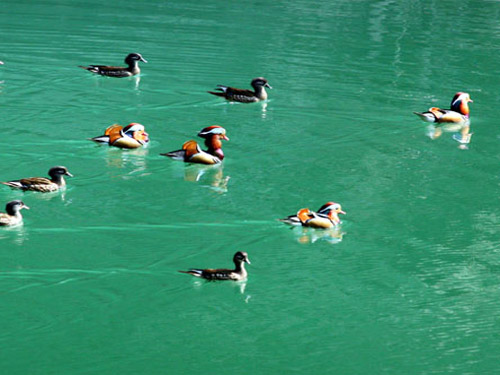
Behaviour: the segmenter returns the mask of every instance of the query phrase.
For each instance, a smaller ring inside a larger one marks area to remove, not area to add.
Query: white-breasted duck
[[[451,123],[460,124],[467,123],[469,120],[470,112],[468,104],[469,103],[473,102],[468,93],[462,92],[457,92],[454,96],[451,102],[450,109],[443,109],[435,107],[431,107],[427,112],[412,112],[421,118],[424,122],[439,123]]]
[[[29,209],[29,207],[24,204],[21,200],[14,200],[6,204],[6,213],[0,213],[0,226],[12,226],[21,224],[23,220],[22,216],[20,212],[21,209]]]
[[[238,251],[233,255],[233,261],[235,265],[235,269],[191,269],[187,271],[180,271],[178,272],[190,274],[196,277],[202,278],[213,281],[214,280],[229,280],[238,281],[245,280],[248,274],[245,268],[244,263],[251,264],[248,258],[248,254],[246,252]]]
[[[48,175],[52,178],[50,179],[43,177],[36,177],[24,178],[19,180],[15,180],[1,183],[10,187],[27,191],[50,192],[56,191],[66,186],[65,180],[63,176],[73,177],[66,167],[62,166],[56,166],[51,168],[48,172]]]
[[[222,144],[221,140],[230,140],[226,135],[226,131],[222,126],[214,125],[202,129],[198,134],[198,136],[205,139],[205,143],[207,150],[203,151],[197,142],[193,140],[189,140],[183,144],[182,149],[161,154],[162,155],[167,156],[175,160],[179,160],[190,163],[209,164],[220,164],[224,158],[224,154],[222,150]]]
[[[320,228],[331,228],[340,224],[341,221],[338,215],[341,214],[347,214],[342,209],[340,204],[333,202],[327,202],[316,212],[312,211],[308,208],[304,208],[298,211],[297,215],[291,215],[283,219],[278,219],[281,221],[291,225],[299,225],[307,227]]]
[[[105,144],[120,148],[126,148],[131,149],[140,147],[147,144],[149,141],[149,134],[145,131],[145,127],[141,124],[137,123],[132,123],[124,127],[118,124],[110,125],[105,131],[104,135],[92,138],[90,139],[96,143]]]
[[[265,87],[272,89],[267,80],[262,77],[255,78],[251,81],[251,85],[255,91],[244,89],[240,89],[226,86],[222,85],[217,85],[216,90],[221,92],[208,91],[210,94],[222,97],[229,101],[233,101],[245,103],[257,102],[260,101],[267,100],[268,96]]]
[[[125,67],[120,67],[112,66],[100,65],[78,66],[93,73],[100,75],[112,77],[127,77],[136,75],[140,73],[140,69],[138,64],[140,60],[145,63],[148,62],[143,58],[141,54],[137,53],[130,53],[125,59],[125,63],[129,66]]]

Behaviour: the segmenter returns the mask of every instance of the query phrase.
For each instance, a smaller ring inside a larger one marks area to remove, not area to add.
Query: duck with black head
[[[240,89],[232,87],[221,85],[217,85],[215,90],[219,90],[217,92],[213,91],[208,91],[208,93],[224,98],[229,101],[248,103],[257,102],[267,100],[268,95],[265,88],[273,89],[265,78],[261,77],[257,77],[251,81],[251,85],[255,91],[253,91],[246,89]]]
[[[65,166],[56,166],[51,168],[48,172],[48,174],[51,178],[50,179],[43,177],[32,177],[15,180],[4,182],[0,182],[1,183],[15,189],[20,189],[24,191],[52,192],[64,188],[66,184],[64,176],[74,177]]]
[[[0,213],[0,226],[13,226],[17,225],[22,224],[23,218],[20,212],[21,209],[29,209],[29,207],[24,204],[21,200],[14,200],[6,204],[6,213]]]
[[[233,259],[235,265],[235,269],[190,269],[187,271],[180,271],[178,272],[190,274],[194,276],[212,281],[217,280],[226,280],[241,281],[247,278],[248,274],[245,268],[244,263],[251,264],[248,257],[247,252],[239,251],[234,254]]]
[[[100,65],[78,66],[81,68],[93,73],[100,75],[119,78],[124,77],[128,77],[136,75],[140,73],[139,61],[146,63],[148,62],[143,58],[141,54],[137,53],[130,53],[125,59],[125,63],[129,66],[125,67],[110,66],[104,65]]]

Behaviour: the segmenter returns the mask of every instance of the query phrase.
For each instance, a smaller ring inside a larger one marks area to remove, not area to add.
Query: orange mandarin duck
[[[145,131],[145,127],[138,123],[132,123],[124,127],[117,124],[112,125],[106,129],[104,135],[92,138],[90,139],[96,143],[107,144],[114,147],[131,149],[140,147],[146,145],[149,141],[149,134]]]
[[[342,222],[338,216],[340,214],[347,214],[342,209],[340,204],[333,202],[327,202],[316,212],[310,210],[306,208],[299,210],[296,215],[292,215],[280,220],[281,221],[291,225],[300,225],[305,227],[322,228],[331,228],[338,225]]]
[[[167,156],[175,160],[179,160],[190,163],[209,164],[220,164],[224,158],[224,154],[222,150],[222,144],[221,140],[230,140],[226,135],[226,131],[222,126],[214,125],[202,129],[198,134],[198,136],[205,139],[205,145],[208,149],[204,152],[195,140],[189,140],[183,144],[182,149],[161,154],[162,155]]]
[[[469,93],[460,92],[456,93],[451,102],[450,109],[442,109],[435,107],[430,108],[427,112],[413,112],[424,121],[434,123],[445,123],[464,124],[469,122],[469,118],[470,112],[468,104],[472,102]]]

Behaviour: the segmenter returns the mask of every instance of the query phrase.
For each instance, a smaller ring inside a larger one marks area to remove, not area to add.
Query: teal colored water
[[[498,374],[500,311],[499,169],[498,90],[499,3],[495,1],[303,1],[241,2],[177,0],[124,1],[117,7],[97,1],[6,1],[0,7],[2,34],[0,53],[1,156],[0,181],[45,174],[52,165],[66,165],[74,175],[64,193],[44,194],[0,189],[0,206],[19,198],[32,208],[24,213],[24,227],[0,230],[0,361],[5,374],[321,374]],[[433,141],[426,124],[411,112],[434,106],[446,108],[457,90],[471,94],[471,143],[463,147],[447,132]],[[203,127],[215,124],[225,127],[230,140],[223,145],[226,158],[221,167],[187,166],[158,154],[177,149]],[[305,207],[316,209],[329,200],[339,202],[347,213],[340,228],[333,233],[289,228],[276,220]],[[113,123],[127,124],[133,121],[144,124],[152,139],[148,148],[126,151],[99,146],[87,141]],[[246,250],[251,261],[247,283],[206,283],[176,272],[191,267],[229,267],[235,250]],[[248,89],[251,78],[264,75],[273,87],[267,103],[231,104],[205,93],[220,83]],[[148,61],[139,77],[116,79],[95,76],[76,67],[91,64],[120,65],[128,52],[140,52]]]

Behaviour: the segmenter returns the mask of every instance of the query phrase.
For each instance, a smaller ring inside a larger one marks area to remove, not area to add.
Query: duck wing
[[[117,77],[124,77],[132,75],[132,73],[128,71],[129,70],[125,67],[121,67],[101,65],[90,65],[86,67],[84,66],[79,66],[79,67],[87,70],[93,73],[106,76]]]

